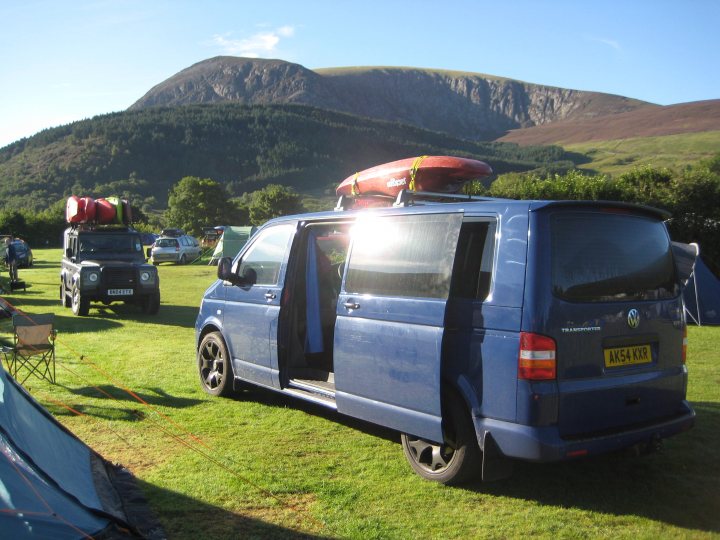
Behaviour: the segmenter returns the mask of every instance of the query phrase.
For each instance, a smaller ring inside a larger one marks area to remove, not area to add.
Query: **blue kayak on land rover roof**
[[[444,197],[450,202],[423,202],[420,194],[409,194],[403,205],[282,217],[266,223],[233,260],[221,259],[217,279],[205,292],[196,323],[197,364],[201,386],[211,395],[226,395],[248,383],[285,393],[400,432],[404,453],[413,469],[422,477],[453,485],[479,476],[486,480],[508,476],[513,459],[546,462],[568,460],[630,447],[651,450],[663,439],[691,428],[695,415],[687,401],[686,332],[680,284],[662,211],[616,202],[524,201]]]

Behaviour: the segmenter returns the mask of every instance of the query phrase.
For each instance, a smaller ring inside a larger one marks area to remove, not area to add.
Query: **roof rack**
[[[447,193],[424,191],[414,191],[406,189],[399,192],[393,205],[397,207],[402,206],[408,206],[418,200],[422,201],[441,202],[476,201],[481,202],[490,202],[498,200],[497,198],[486,197],[457,193]]]
[[[419,201],[436,202],[463,202],[461,201],[489,202],[501,200],[502,199],[457,193],[448,193],[424,191],[416,191],[405,189],[399,192],[392,203],[392,207],[407,207]],[[352,208],[355,200],[360,199],[369,199],[384,200],[388,202],[393,201],[393,198],[381,195],[367,195],[352,197],[341,195],[334,210],[337,211],[344,211]]]
[[[83,223],[70,223],[68,228],[73,230],[82,231],[97,231],[120,232],[138,232],[130,225],[113,223],[113,224]]]

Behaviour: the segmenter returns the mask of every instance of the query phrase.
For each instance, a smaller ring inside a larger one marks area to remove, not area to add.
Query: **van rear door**
[[[557,421],[560,435],[566,438],[583,438],[653,424],[687,412],[685,400],[687,374],[683,356],[684,324],[679,286],[669,237],[660,214],[647,209],[625,205],[600,205],[559,204],[546,206],[531,215],[532,239],[527,278],[534,283],[526,292],[523,330],[551,337],[556,343],[558,410]]]
[[[442,441],[440,394],[440,364],[446,306],[454,257],[463,215],[459,213],[438,213],[406,214],[378,217],[376,213],[360,217],[353,230],[350,252],[338,304],[334,344],[334,361],[337,410],[341,412],[433,441]]]

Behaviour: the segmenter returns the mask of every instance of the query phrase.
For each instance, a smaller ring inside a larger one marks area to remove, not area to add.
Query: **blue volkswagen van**
[[[217,279],[204,294],[196,324],[197,363],[201,386],[210,395],[226,395],[246,382],[297,397],[400,432],[403,451],[413,469],[423,477],[450,485],[480,476],[485,480],[507,477],[513,459],[546,462],[566,460],[632,447],[651,450],[663,439],[692,427],[695,414],[686,400],[686,329],[678,274],[661,210],[615,202],[554,202],[456,198],[449,202],[422,202],[410,196],[403,205],[282,217],[264,224],[234,260],[220,260]]]

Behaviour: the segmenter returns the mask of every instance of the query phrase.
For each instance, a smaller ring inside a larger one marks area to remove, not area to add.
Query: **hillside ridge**
[[[621,96],[533,84],[506,78],[474,73],[406,67],[370,67],[309,69],[301,65],[281,60],[219,56],[196,63],[155,86],[128,109],[139,110],[147,107],[230,102],[245,104],[300,104],[362,116],[407,124],[472,140],[493,140],[513,129],[547,124],[568,119],[589,118],[657,106],[649,103]]]

